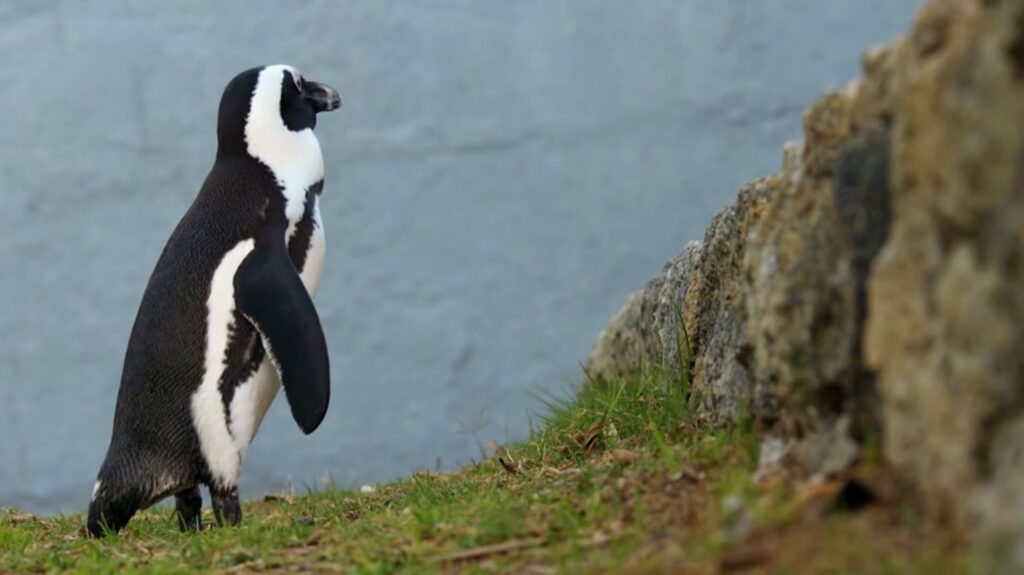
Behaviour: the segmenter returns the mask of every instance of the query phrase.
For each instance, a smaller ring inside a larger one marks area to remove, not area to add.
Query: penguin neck
[[[292,132],[284,128],[287,134],[266,142],[257,138],[249,141],[249,155],[268,167],[276,180],[284,200],[284,214],[287,220],[286,242],[294,234],[296,227],[306,210],[307,191],[323,179],[323,160],[319,144],[311,129],[306,129],[299,132]],[[253,142],[261,142],[254,146]]]
[[[271,146],[257,155],[252,151],[234,149],[219,145],[214,169],[227,173],[237,170],[251,170],[260,166],[268,172],[276,184],[272,189],[265,189],[262,193],[277,195],[277,199],[271,199],[270,205],[282,210],[286,223],[285,242],[289,241],[306,212],[306,204],[309,199],[318,195],[323,182],[323,161],[318,141],[309,129],[295,133],[294,142],[303,152],[283,146]]]
[[[271,66],[260,73],[251,100],[244,128],[244,139],[248,154],[268,166],[283,188],[295,188],[304,194],[306,189],[323,179],[323,158],[317,138],[310,127],[295,131],[288,128],[281,115],[281,83],[285,66]]]
[[[279,125],[265,125],[249,122],[246,126],[243,137],[219,138],[216,158],[217,162],[229,163],[238,160],[255,160],[268,168],[281,186],[296,187],[305,189],[324,179],[324,166],[322,153],[319,143],[312,129],[307,128],[299,131],[291,131],[281,121]]]
[[[284,210],[288,225],[285,239],[290,239],[305,211],[307,192],[313,185],[323,180],[324,170],[322,154],[317,138],[311,128],[293,131],[286,126],[280,115],[280,90],[261,90],[258,85],[252,101],[244,132],[247,154],[268,167],[277,182],[284,199]],[[260,82],[264,81],[266,74],[262,74]]]

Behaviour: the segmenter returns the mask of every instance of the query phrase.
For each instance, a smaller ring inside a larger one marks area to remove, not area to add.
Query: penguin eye
[[[293,80],[296,88],[299,93],[302,93],[303,89],[303,83],[302,78],[300,74],[297,72],[293,74]]]

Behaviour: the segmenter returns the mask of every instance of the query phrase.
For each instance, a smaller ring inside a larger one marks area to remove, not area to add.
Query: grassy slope
[[[83,517],[39,518],[8,510],[0,523],[0,571],[126,571],[191,572],[198,569],[249,572],[273,570],[390,572],[657,573],[775,572],[782,573],[959,573],[968,568],[967,558],[949,535],[923,524],[908,504],[883,503],[855,512],[834,510],[842,480],[801,488],[782,473],[754,482],[759,441],[745,425],[727,429],[704,426],[693,416],[683,383],[652,374],[605,386],[587,386],[573,402],[552,401],[542,427],[528,441],[508,448],[501,456],[451,474],[423,473],[378,488],[370,495],[337,489],[300,497],[284,496],[246,504],[244,526],[181,535],[169,510],[159,509],[140,514],[119,537],[96,541],[82,538]],[[869,485],[884,485],[884,472],[866,467],[857,473]]]

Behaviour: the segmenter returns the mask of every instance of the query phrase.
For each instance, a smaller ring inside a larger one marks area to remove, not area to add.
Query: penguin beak
[[[304,84],[304,96],[311,104],[315,112],[320,113],[335,110],[341,106],[341,100],[337,91],[333,88],[327,85],[307,80]]]

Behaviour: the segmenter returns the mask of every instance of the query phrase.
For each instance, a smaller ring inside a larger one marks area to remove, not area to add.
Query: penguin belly
[[[246,380],[239,384],[230,405],[230,430],[240,462],[244,462],[245,455],[264,417],[280,388],[280,381],[275,369],[269,359],[264,357],[256,371]]]
[[[316,293],[321,280],[324,263],[326,244],[325,234],[319,207],[319,196],[313,196],[312,222],[313,226],[309,245],[304,264],[300,270],[301,279],[311,297],[315,299]]]

